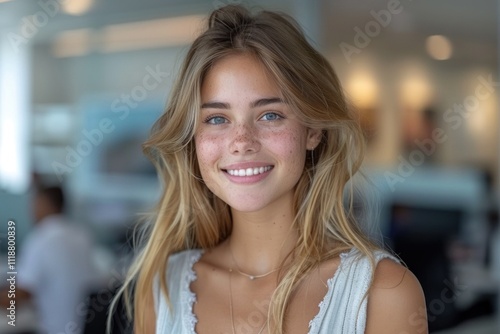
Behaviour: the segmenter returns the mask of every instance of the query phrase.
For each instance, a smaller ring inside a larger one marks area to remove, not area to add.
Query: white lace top
[[[372,275],[372,271],[369,259],[361,256],[359,251],[353,248],[350,252],[341,254],[341,262],[333,277],[328,280],[328,291],[319,305],[319,313],[310,321],[308,334],[362,334],[365,330],[366,320],[367,298],[363,298],[368,290]],[[157,284],[154,289],[157,316],[156,329],[156,334],[196,334],[195,328],[197,319],[193,312],[193,305],[196,301],[196,296],[190,289],[190,284],[197,278],[193,268],[194,264],[199,260],[203,252],[202,250],[186,250],[170,257],[167,276],[167,283],[173,308],[173,314],[169,309],[168,305]],[[384,258],[390,258],[397,262],[395,258],[387,253],[379,251],[374,254],[377,262]]]

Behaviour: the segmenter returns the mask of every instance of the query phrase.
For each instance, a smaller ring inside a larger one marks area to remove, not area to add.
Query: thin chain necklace
[[[253,281],[254,280],[256,279],[265,277],[279,270],[279,268],[276,268],[266,273],[259,275],[252,275],[241,271],[236,261],[230,244],[229,243],[229,248],[232,258],[236,271],[240,274],[247,277],[248,278]],[[230,271],[232,270],[231,268]]]
[[[233,308],[233,304],[232,285],[232,275],[233,271],[232,268],[229,268],[229,288],[230,298],[229,302],[230,312],[231,321],[232,331],[233,334],[236,334],[234,322]],[[257,334],[261,334],[266,326],[266,322],[268,321],[264,321],[264,323]]]

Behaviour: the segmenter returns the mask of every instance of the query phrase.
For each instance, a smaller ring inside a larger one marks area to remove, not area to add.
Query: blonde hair
[[[209,16],[207,29],[194,42],[189,50],[172,91],[170,102],[165,112],[154,125],[150,138],[144,145],[144,150],[156,166],[164,189],[153,220],[145,235],[147,241],[137,257],[121,290],[129,304],[133,304],[135,327],[140,333],[144,333],[147,306],[153,303],[152,289],[155,279],[159,279],[160,289],[168,300],[169,293],[166,282],[169,256],[184,249],[215,247],[230,235],[232,223],[228,205],[212,194],[202,181],[195,152],[193,137],[197,126],[200,107],[200,89],[205,76],[217,60],[235,53],[250,53],[260,60],[277,82],[286,101],[304,125],[310,128],[322,130],[321,142],[307,158],[303,173],[296,186],[294,198],[295,226],[300,234],[290,264],[284,272],[273,296],[269,312],[269,322],[274,333],[283,333],[287,306],[295,289],[304,277],[320,263],[354,247],[373,261],[372,252],[377,246],[361,231],[344,200],[344,191],[348,182],[361,166],[364,153],[364,139],[357,122],[347,103],[339,81],[328,61],[309,44],[295,21],[286,15],[267,11],[252,14],[244,7],[231,5],[216,10]]]

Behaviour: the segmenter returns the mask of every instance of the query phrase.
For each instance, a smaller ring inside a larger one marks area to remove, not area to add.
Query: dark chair
[[[83,334],[106,334],[108,312],[109,312],[111,302],[109,296],[109,291],[107,290],[97,292],[90,294],[90,302],[88,306],[87,314]],[[124,303],[120,300],[112,315],[111,330],[111,334],[133,334],[133,324],[127,319]],[[118,288],[113,290],[113,296],[114,296]]]
[[[447,246],[450,240],[458,236],[462,220],[463,214],[460,209],[443,209],[424,207],[418,207],[400,204],[394,204],[391,209],[391,216],[389,234],[392,248],[401,258],[420,281],[426,298],[429,327],[430,332],[453,327],[459,322],[458,312],[455,301],[457,296],[460,292],[459,287],[455,285],[456,280],[451,276],[451,263],[447,253]]]

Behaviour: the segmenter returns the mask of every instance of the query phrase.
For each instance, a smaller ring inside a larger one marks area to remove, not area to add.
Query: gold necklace
[[[231,321],[232,331],[233,334],[236,334],[234,322],[233,307],[233,302],[232,304],[233,299],[232,292],[232,275],[233,271],[232,268],[229,268],[229,288],[230,298],[229,302],[230,312]],[[260,329],[257,334],[261,334],[266,326],[266,321],[265,320],[263,325]]]
[[[232,258],[236,271],[240,274],[247,277],[248,278],[253,281],[254,280],[256,279],[265,277],[279,270],[279,267],[272,270],[266,273],[259,275],[252,275],[241,271],[236,261],[230,244],[229,243],[229,248]],[[231,268],[230,271],[232,270]]]

